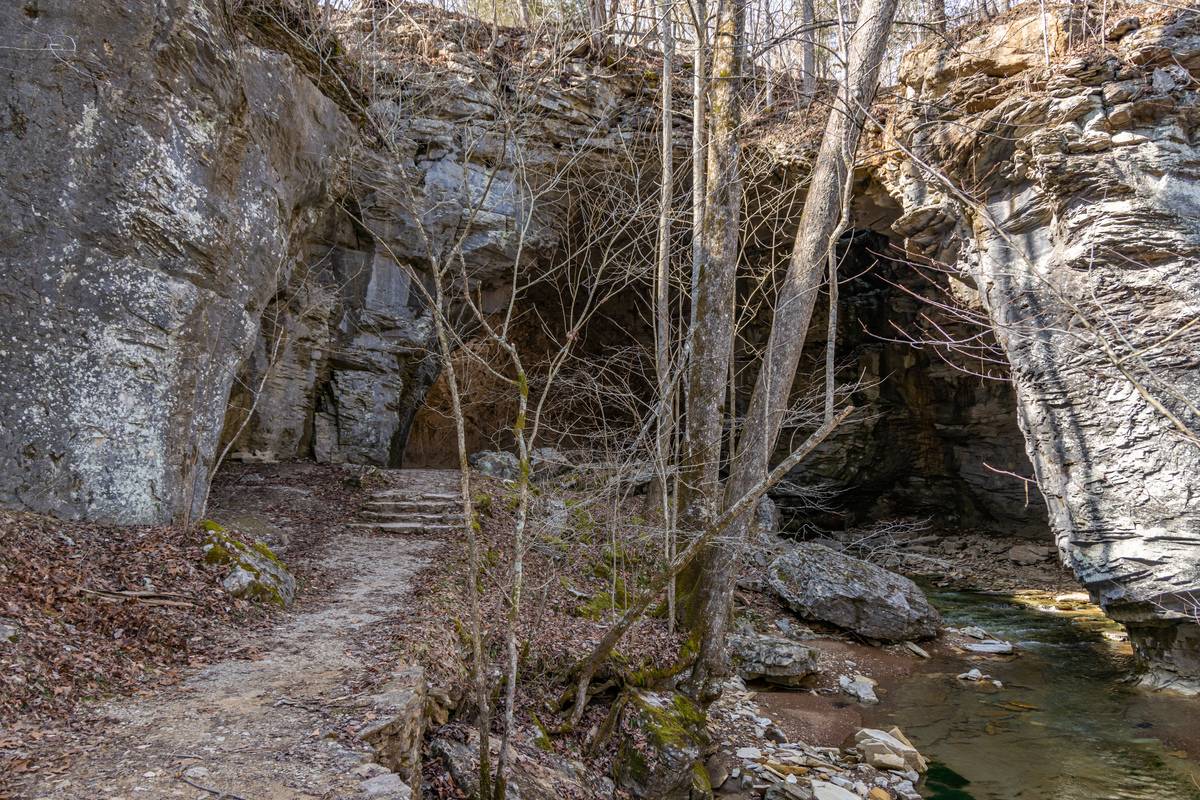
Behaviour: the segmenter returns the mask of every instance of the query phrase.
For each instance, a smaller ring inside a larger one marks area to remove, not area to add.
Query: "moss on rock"
[[[613,772],[618,786],[634,797],[658,800],[679,800],[712,795],[705,775],[705,781],[698,781],[698,774],[704,770],[701,760],[708,745],[705,711],[689,698],[677,692],[657,693],[628,689],[619,702],[621,741],[613,766]]]
[[[211,520],[204,520],[200,525],[208,534],[202,547],[205,562],[209,564],[230,566],[230,570],[222,581],[222,586],[232,595],[284,608],[294,601],[296,585],[295,579],[286,567],[268,546],[260,542],[248,545],[237,539],[219,524]]]

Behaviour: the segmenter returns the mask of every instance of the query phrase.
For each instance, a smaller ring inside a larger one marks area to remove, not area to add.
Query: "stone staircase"
[[[463,526],[462,503],[458,472],[453,470],[406,469],[388,472],[395,488],[374,492],[364,505],[354,526],[395,533],[415,534],[445,532],[461,530]]]

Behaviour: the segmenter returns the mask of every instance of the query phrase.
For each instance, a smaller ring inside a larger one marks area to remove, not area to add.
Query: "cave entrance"
[[[979,308],[971,306],[970,292],[937,265],[912,260],[883,233],[860,227],[842,237],[837,332],[838,387],[865,414],[862,422],[840,429],[804,467],[803,481],[824,484],[831,493],[821,512],[782,491],[780,505],[793,505],[796,515],[820,527],[839,528],[892,518],[927,517],[937,528],[982,530],[1046,540],[1049,528],[1045,503],[1034,485],[1022,478],[1033,474],[1017,418],[1017,403],[1004,358]],[[823,393],[828,293],[818,302],[797,382],[796,395]]]

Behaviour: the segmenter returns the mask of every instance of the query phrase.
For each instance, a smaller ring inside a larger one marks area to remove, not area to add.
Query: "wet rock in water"
[[[968,642],[961,645],[966,651],[982,654],[1007,655],[1014,653],[1014,647],[1011,643],[994,639],[984,639],[986,640],[975,642]]]
[[[409,800],[412,796],[412,790],[399,776],[393,773],[386,773],[360,782],[360,788],[365,796],[377,800]]]
[[[247,545],[229,535],[223,527],[212,521],[202,523],[208,534],[203,548],[205,563],[230,566],[230,570],[222,582],[222,586],[230,595],[266,603],[283,608],[291,605],[295,598],[296,581],[286,567],[264,543]]]
[[[789,639],[756,633],[734,634],[728,637],[729,646],[739,674],[745,680],[762,680],[782,686],[799,686],[807,678],[818,671],[817,651]]]
[[[966,672],[958,675],[956,679],[970,681],[981,681],[985,679],[984,675],[978,668],[974,668]]]
[[[515,454],[503,451],[482,451],[471,454],[468,460],[471,466],[486,476],[506,480],[516,480],[520,474],[518,458]]]
[[[896,770],[914,770],[919,773],[925,772],[928,768],[927,762],[898,728],[893,728],[887,732],[877,729],[864,728],[855,734],[856,747],[866,763],[879,769]]]
[[[413,787],[419,787],[421,780],[421,749],[425,732],[426,715],[425,711],[428,694],[424,670],[420,667],[408,667],[397,672],[391,680],[382,687],[381,691],[370,698],[375,718],[357,732],[358,737],[372,746],[380,764],[399,775]]]
[[[620,741],[613,765],[613,773],[618,787],[634,797],[649,800],[683,800],[690,797],[711,795],[711,786],[701,760],[709,742],[704,711],[685,695],[671,692],[659,693],[630,690],[621,699],[622,706],[618,725]]]
[[[941,623],[940,616],[930,604],[921,590],[909,579],[868,563],[815,544],[803,543],[795,545],[773,562],[768,569],[768,585],[794,612],[802,617],[832,624],[867,637],[892,642],[936,637]]]
[[[839,684],[844,692],[854,697],[860,702],[866,704],[878,704],[878,698],[874,689],[876,682],[869,678],[856,674],[853,678],[846,676],[839,677]]]

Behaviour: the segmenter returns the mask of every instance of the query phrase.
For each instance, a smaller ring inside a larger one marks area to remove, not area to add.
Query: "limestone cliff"
[[[1193,620],[1200,591],[1200,418],[1195,401],[1200,394],[1200,96],[1200,13],[1149,9],[1143,19],[1122,19],[1109,29],[1106,45],[1066,52],[1073,32],[1064,19],[1054,18],[1045,42],[1038,17],[1017,17],[949,50],[928,48],[909,55],[902,72],[903,97],[888,124],[886,144],[899,148],[875,165],[874,174],[904,211],[890,226],[917,252],[943,263],[973,286],[1011,366],[1018,416],[1062,557],[1114,618],[1127,623],[1136,647],[1166,668],[1151,679],[1170,683],[1172,663],[1191,676],[1200,673],[1200,638]],[[1047,45],[1054,55],[1053,67],[1043,64]]]
[[[0,295],[5,311],[0,328],[0,405],[0,496],[5,504],[69,517],[145,523],[164,520],[202,503],[234,373],[276,288],[287,279],[306,232],[329,206],[351,126],[344,113],[283,55],[239,41],[217,2],[184,1],[111,3],[39,0],[0,7],[0,96],[0,175],[0,269],[6,277]]]

